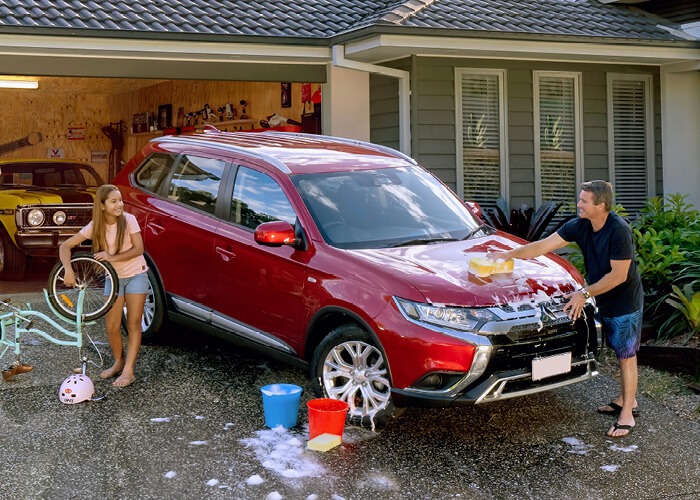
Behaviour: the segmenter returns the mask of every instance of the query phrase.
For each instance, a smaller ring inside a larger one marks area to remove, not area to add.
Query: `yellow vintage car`
[[[95,191],[103,182],[90,164],[68,160],[30,159],[0,159],[0,280],[20,280],[24,276],[27,256],[57,256],[59,245],[90,222]]]

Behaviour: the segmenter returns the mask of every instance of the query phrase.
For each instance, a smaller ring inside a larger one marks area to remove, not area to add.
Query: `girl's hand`
[[[74,276],[74,271],[71,269],[66,268],[65,271],[63,281],[66,286],[71,287],[75,287],[76,283],[75,274]]]
[[[105,251],[104,251],[94,254],[94,258],[99,261],[102,261],[111,262],[114,256]]]

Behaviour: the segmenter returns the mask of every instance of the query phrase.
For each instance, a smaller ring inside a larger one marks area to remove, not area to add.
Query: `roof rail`
[[[288,174],[292,172],[287,165],[274,156],[261,153],[250,148],[240,147],[224,143],[203,141],[195,138],[183,136],[163,136],[152,140],[151,142],[170,142],[204,146],[221,149],[234,152],[242,153],[265,161],[273,165],[283,172]]]
[[[307,134],[295,132],[269,131],[264,132],[271,135],[294,136],[325,139],[351,145],[360,146],[380,152],[386,153],[406,160],[417,166],[417,162],[409,156],[399,151],[389,147],[373,143],[352,139],[331,136],[311,134]]]

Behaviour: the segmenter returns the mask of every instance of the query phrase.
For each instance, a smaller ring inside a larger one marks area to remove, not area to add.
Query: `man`
[[[564,309],[573,320],[579,317],[588,298],[595,297],[609,345],[614,349],[621,366],[621,393],[613,402],[597,409],[601,413],[620,415],[617,421],[608,431],[607,435],[614,438],[626,436],[635,425],[634,415],[636,406],[637,380],[638,376],[636,354],[640,344],[644,293],[636,266],[633,234],[628,224],[616,214],[611,213],[613,198],[613,186],[602,179],[582,183],[578,201],[579,217],[569,221],[555,233],[544,239],[507,251],[489,253],[490,259],[533,258],[566,246],[569,242],[576,242],[582,250],[589,286],[566,296],[570,299]]]

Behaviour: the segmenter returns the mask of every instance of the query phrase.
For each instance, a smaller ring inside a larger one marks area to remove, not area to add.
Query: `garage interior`
[[[197,121],[196,130],[202,130],[207,122],[224,131],[260,129],[260,121],[275,114],[301,124],[304,132],[320,133],[321,106],[310,101],[310,96],[320,97],[321,83],[311,83],[305,86],[307,102],[302,101],[302,83],[192,80],[180,80],[30,76],[0,76],[0,80],[38,81],[38,89],[0,89],[0,141],[0,145],[38,133],[42,135],[42,142],[5,153],[0,158],[46,158],[63,153],[63,158],[90,163],[105,181],[110,181],[121,167],[114,164],[110,169],[110,154],[114,155],[113,147],[120,150],[119,165],[125,164],[151,139],[164,133],[158,129],[159,112],[168,114],[170,128],[186,125],[186,115],[191,114],[190,124],[194,125],[195,113]],[[146,112],[153,122],[134,127],[134,120],[143,120]],[[226,104],[235,115],[234,120],[227,120]],[[203,111],[207,104],[212,113],[207,121]],[[182,107],[182,114],[178,123],[178,112]]]

